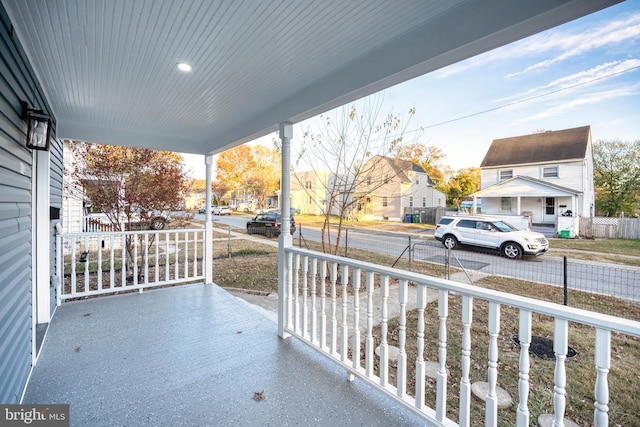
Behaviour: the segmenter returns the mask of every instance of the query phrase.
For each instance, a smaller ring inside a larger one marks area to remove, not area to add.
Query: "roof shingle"
[[[590,126],[575,128],[557,131],[549,131],[528,135],[493,140],[491,145],[480,166],[481,168],[532,163],[541,163],[586,158],[590,137]]]

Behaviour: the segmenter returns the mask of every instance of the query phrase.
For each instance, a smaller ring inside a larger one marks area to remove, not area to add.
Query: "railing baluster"
[[[109,288],[113,290],[115,283],[115,240],[114,235],[110,235],[109,237],[110,251],[110,256],[109,254],[110,262],[110,273]]]
[[[308,257],[309,256],[305,255],[302,258],[302,280],[303,278],[302,287],[303,287],[302,292],[302,335],[308,339],[309,336],[308,307]]]
[[[608,375],[611,361],[611,332],[600,328],[596,329],[595,344],[595,363],[596,369],[595,398],[594,423],[596,427],[609,426],[609,420],[608,413],[609,409],[608,405],[609,401]]]
[[[342,295],[341,325],[341,344],[340,348],[341,354],[341,361],[345,362],[348,357],[348,336],[349,338],[347,321],[348,315],[348,292],[349,268],[347,265],[342,265],[341,273]]]
[[[89,237],[85,236],[83,240],[84,248],[84,249],[87,253],[87,257],[85,258],[84,265],[84,288],[83,292],[89,292],[90,290],[89,271],[90,260],[89,253],[90,246],[89,248]]]
[[[122,264],[121,273],[121,287],[127,287],[126,276],[126,271],[128,267],[127,262],[127,258],[128,250],[126,242],[126,235],[123,233],[121,236],[121,266]]]
[[[564,417],[566,406],[566,370],[565,361],[568,348],[568,322],[563,319],[556,318],[554,322],[554,351],[556,359],[554,378],[554,426],[564,426]]]
[[[133,247],[133,283],[134,287],[138,286],[138,244],[139,240],[137,235],[133,234],[132,233]],[[142,288],[140,288],[138,293],[142,293]]]
[[[462,356],[461,361],[461,371],[460,395],[459,424],[462,427],[466,427],[470,426],[471,383],[470,381],[471,353],[471,327],[473,319],[473,297],[465,295],[462,298],[462,332],[463,330],[461,349]]]
[[[441,422],[446,418],[447,392],[447,374],[446,370],[447,348],[447,329],[448,307],[448,290],[439,289],[438,292],[438,305],[439,327],[439,350],[438,354],[439,366],[437,376],[437,389],[436,416],[437,420]]]
[[[388,385],[389,368],[388,349],[387,337],[388,327],[388,309],[389,283],[389,276],[384,274],[381,278],[381,300],[382,308],[381,313],[382,317],[381,322],[381,343],[379,347],[380,349],[380,385],[384,387]]]
[[[156,238],[154,243],[155,261],[154,278],[154,282],[157,284],[159,281],[159,247],[160,243],[159,238],[160,240],[160,233],[156,233]]]
[[[532,311],[520,310],[519,323],[519,333],[518,338],[520,345],[519,376],[518,388],[519,390],[519,401],[517,411],[517,426],[528,427],[530,415],[528,409],[529,383],[530,359],[529,352],[532,336],[531,328],[532,324]]]
[[[174,280],[178,280],[179,278],[179,270],[180,266],[179,255],[179,245],[180,241],[178,232],[174,233],[175,254],[174,275]]]
[[[488,361],[488,390],[486,400],[486,410],[485,421],[486,425],[493,426],[497,425],[497,417],[498,401],[496,387],[497,387],[498,365],[498,338],[500,330],[500,304],[493,302],[489,302],[489,316],[488,320],[489,338]]]
[[[316,301],[317,293],[317,258],[314,257],[310,259],[311,265],[310,280],[311,278],[311,328],[310,339],[312,343],[317,344],[317,329],[318,325]]]
[[[149,245],[149,241],[148,234],[145,233],[144,236],[143,260],[144,264],[144,285],[148,285],[149,271],[149,250],[148,252]]]
[[[193,249],[193,272],[192,277],[197,277],[198,275],[198,261],[197,263],[198,255],[198,246],[199,234],[196,230],[193,233],[194,242]]]
[[[336,291],[337,269],[337,263],[332,261],[331,266],[331,317],[330,321],[331,327],[331,335],[330,354],[336,355],[337,351],[337,317],[336,310],[337,312],[336,299]]]
[[[189,271],[188,273],[189,267],[189,233],[185,231],[184,234],[184,259],[185,257],[184,264],[184,277],[186,280],[189,276]]]
[[[295,332],[299,333],[300,329],[299,296],[299,282],[300,260],[300,254],[294,254],[293,263],[293,282],[294,286],[293,299],[293,327]]]
[[[374,283],[375,273],[371,271],[367,271],[366,285],[367,297],[367,329],[365,343],[365,369],[367,377],[372,377],[374,374],[374,357],[375,341],[372,333],[373,329],[373,303]]]
[[[97,271],[97,288],[99,291],[102,290],[103,285],[102,280],[102,240],[102,236],[101,234],[97,236],[97,252],[98,250],[97,256],[98,260]]]
[[[70,288],[70,292],[73,297],[77,292],[76,285],[77,287],[76,280],[76,237],[72,237],[70,243],[71,265]]]
[[[354,268],[353,274],[354,304],[354,325],[352,341],[352,354],[353,368],[357,370],[361,367],[360,357],[361,359],[361,348],[360,317],[360,309],[359,292],[361,284],[361,268]],[[354,377],[352,374],[348,379],[353,382]]]
[[[169,242],[171,233],[166,232],[165,237],[165,276],[164,280],[165,282],[170,280],[170,261]]]
[[[293,254],[288,253],[286,262],[287,268],[286,275],[285,298],[287,302],[286,305],[287,322],[286,327],[291,329],[293,325],[293,300],[292,302],[293,294]]]
[[[426,366],[424,358],[425,316],[427,286],[418,283],[416,290],[417,294],[416,302],[418,314],[417,327],[417,348],[416,367],[415,390],[415,407],[421,410],[425,404],[426,370]]]
[[[321,259],[320,270],[320,288],[321,297],[320,318],[320,348],[325,349],[327,345],[327,329],[326,306],[326,290],[327,268],[327,261]]]
[[[399,344],[399,352],[397,360],[397,395],[402,398],[404,397],[407,391],[406,389],[407,379],[407,365],[406,342],[406,309],[408,297],[408,280],[402,279],[399,282],[399,289],[398,296],[400,308],[399,317],[399,332],[398,336]]]

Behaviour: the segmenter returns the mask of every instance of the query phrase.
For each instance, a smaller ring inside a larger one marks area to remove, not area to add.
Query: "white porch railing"
[[[204,247],[204,229],[178,229],[180,230],[71,233],[62,233],[57,235],[56,241],[58,258],[56,264],[57,305],[66,299],[134,290],[141,292],[146,288],[187,282],[204,281],[204,269],[201,261]]]
[[[530,361],[529,348],[532,341],[532,315],[537,313],[553,317],[554,328],[553,347],[555,358],[552,389],[555,426],[562,426],[565,412],[567,375],[565,362],[568,350],[569,324],[589,325],[595,329],[594,422],[596,426],[608,426],[609,387],[608,382],[611,354],[611,332],[640,338],[640,322],[636,322],[454,282],[350,259],[290,247],[285,250],[286,285],[284,289],[285,332],[296,337],[341,365],[352,379],[357,376],[426,419],[429,424],[470,426],[471,408],[472,332],[474,300],[488,302],[488,321],[483,334],[489,342],[485,377],[488,384],[485,407],[485,426],[496,426],[498,422],[498,398],[497,393],[500,358],[498,343],[500,336],[500,317],[503,306],[515,308],[519,314],[518,338],[520,345],[515,418],[518,426],[529,426]],[[461,299],[461,354],[454,355],[461,360],[461,370],[453,379],[447,371],[447,327],[449,323],[449,298],[458,294]],[[425,402],[426,390],[434,387],[426,377],[425,342],[425,319],[430,310],[437,314],[437,373],[435,377],[435,406],[429,408]],[[388,340],[390,311],[398,313],[397,339],[399,348],[394,381],[390,374],[391,365]],[[453,380],[460,385],[458,422],[447,417],[447,387]],[[409,291],[417,309],[416,338],[406,337]],[[407,360],[408,346],[418,350],[416,360]],[[407,370],[410,363],[415,364],[415,377],[409,378]],[[428,304],[428,292],[435,295],[435,308]],[[390,295],[390,283],[397,288],[395,295]],[[374,336],[374,324],[379,322],[379,332]],[[474,364],[474,370],[483,368]]]

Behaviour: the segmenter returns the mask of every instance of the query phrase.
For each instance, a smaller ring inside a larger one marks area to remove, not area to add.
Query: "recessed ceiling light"
[[[184,72],[189,72],[192,70],[192,66],[186,63],[178,63],[177,65],[178,69],[179,69]]]

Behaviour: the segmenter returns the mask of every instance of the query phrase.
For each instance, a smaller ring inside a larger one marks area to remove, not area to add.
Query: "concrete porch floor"
[[[342,426],[346,425],[379,426],[423,425],[424,421],[357,379],[349,383],[345,372],[330,361],[295,339],[280,340],[273,314],[255,307],[214,285],[198,284],[146,291],[142,294],[118,295],[66,303],[57,309],[46,336],[43,347],[27,388],[24,403],[65,403],[70,405],[71,426]],[[253,399],[256,392],[263,392],[264,399],[259,401]]]

